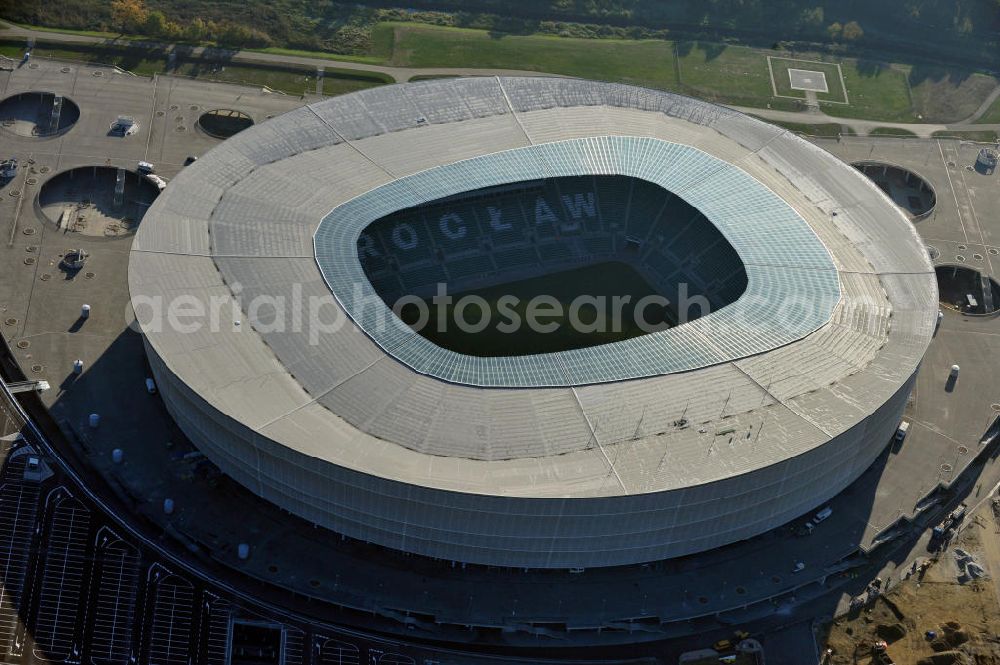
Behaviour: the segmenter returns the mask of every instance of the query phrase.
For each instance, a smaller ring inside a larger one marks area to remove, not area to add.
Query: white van
[[[832,514],[832,509],[828,506],[821,510],[814,516],[813,521],[817,525],[822,522],[829,518]]]
[[[157,392],[157,388],[153,378],[145,378],[145,384],[147,392],[151,395],[155,395]]]

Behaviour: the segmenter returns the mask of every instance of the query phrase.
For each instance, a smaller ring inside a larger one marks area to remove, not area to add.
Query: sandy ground
[[[935,558],[928,552],[926,569],[893,580],[894,588],[887,594],[864,607],[839,618],[830,626],[826,644],[835,652],[824,661],[832,665],[879,663],[872,655],[872,643],[883,638],[888,644],[887,653],[896,665],[946,665],[952,663],[975,665],[1000,665],[1000,500],[995,499],[992,508],[985,506],[955,541]],[[985,574],[977,578],[975,564],[983,567]],[[927,637],[927,631],[935,631],[934,639]]]

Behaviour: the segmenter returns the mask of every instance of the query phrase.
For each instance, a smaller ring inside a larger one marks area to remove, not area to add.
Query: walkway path
[[[956,123],[944,124],[890,122],[831,116],[820,111],[805,111],[799,112],[736,106],[731,108],[772,121],[808,124],[822,124],[831,123],[846,126],[859,135],[867,135],[877,128],[891,128],[909,131],[920,137],[929,138],[937,131],[985,131],[992,130],[1000,133],[1000,123],[986,124],[973,124],[990,106],[1000,95],[999,86],[984,102],[976,113],[964,120]]]

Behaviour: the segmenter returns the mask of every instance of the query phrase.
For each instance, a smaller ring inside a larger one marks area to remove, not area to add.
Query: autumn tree
[[[139,28],[145,24],[148,16],[143,0],[111,0],[111,13],[113,22],[118,26],[121,32],[136,32]]]
[[[855,21],[851,21],[843,26],[842,36],[846,40],[851,41],[855,41],[863,37],[864,32],[859,23]]]

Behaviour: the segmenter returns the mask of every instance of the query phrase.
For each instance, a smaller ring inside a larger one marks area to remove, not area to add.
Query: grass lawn
[[[988,75],[941,71],[930,71],[914,68],[909,74],[914,111],[921,116],[923,122],[957,122],[969,118],[987,98],[997,85],[997,79]]]
[[[760,51],[741,47],[685,42],[680,42],[677,47],[681,86],[685,93],[707,99],[741,105],[764,106],[772,97],[770,81],[765,58]]]
[[[823,105],[822,110],[829,115],[865,119],[917,122],[911,103],[907,80],[908,68],[875,64],[853,60],[845,60],[840,62],[850,105],[830,104]]]
[[[366,64],[384,64],[386,58],[375,55],[345,55],[316,51],[310,51],[273,47],[268,48],[252,49],[242,49],[247,52],[305,57],[310,58],[326,59],[331,61],[354,62]]]
[[[592,346],[632,338],[645,333],[636,322],[637,314],[652,322],[676,321],[674,312],[650,305],[644,313],[638,314],[633,304],[644,296],[657,294],[655,290],[632,266],[619,262],[606,262],[542,276],[454,294],[454,303],[458,303],[463,296],[474,295],[485,299],[490,311],[489,325],[480,332],[462,331],[455,323],[454,304],[445,306],[446,329],[442,332],[437,329],[438,309],[427,299],[430,323],[420,333],[435,344],[460,353],[476,356],[505,356],[538,354]],[[549,333],[532,329],[526,322],[528,300],[541,295],[554,297],[562,306],[562,316],[535,317],[539,324],[557,323],[557,328]],[[577,330],[570,325],[569,304],[581,294],[607,299],[606,316],[598,317],[598,309],[586,306],[579,309],[579,322],[597,327],[604,321],[607,332]],[[514,319],[503,309],[498,309],[498,302],[502,296],[514,296],[519,301],[511,307],[523,323],[512,332],[504,332],[499,326]],[[610,322],[613,315],[612,297],[627,295],[633,298],[622,309],[620,332]],[[471,325],[479,324],[482,309],[474,303],[463,310],[462,320]],[[402,319],[411,324],[416,320],[415,310],[403,306]]]
[[[677,83],[672,43],[660,40],[644,40],[638,41],[577,39],[538,35],[495,35],[482,30],[451,28],[405,23],[389,23],[394,32],[394,44],[389,64],[407,67],[460,67],[529,70],[611,81],[617,81],[664,89],[676,88]]]
[[[180,62],[172,73],[176,75],[249,85],[257,87],[266,87],[292,95],[300,95],[304,93],[315,93],[316,87],[315,70],[273,69],[231,64],[218,67],[212,63],[196,62]]]
[[[991,104],[991,105],[981,117],[976,122],[976,124],[1000,124],[1000,97]]]
[[[912,137],[918,136],[914,132],[902,128],[888,127],[876,127],[868,134],[872,136],[889,136]]]
[[[855,133],[850,128],[834,123],[821,123],[813,124],[776,121],[765,118],[754,116],[761,120],[784,128],[797,133],[811,136],[828,137],[835,137],[841,135],[852,135]]]
[[[394,82],[390,77],[381,75],[375,72],[373,76],[361,76],[356,72],[351,75],[350,70],[337,71],[330,68],[325,68],[323,87],[323,94],[329,96],[344,94],[358,90],[379,86]]]
[[[443,79],[454,78],[458,78],[458,75],[446,74],[429,74],[427,75],[416,75],[409,78],[409,82],[414,82],[434,80]]]
[[[178,75],[255,86],[266,87],[292,95],[312,94],[316,93],[316,72],[312,68],[260,66],[240,63],[230,63],[220,67],[212,63],[182,61],[172,73]],[[362,72],[326,68],[321,91],[326,95],[337,95],[377,86],[389,82],[380,73],[367,76]]]
[[[967,131],[955,131],[945,130],[932,133],[932,136],[936,138],[953,138],[977,142],[996,142],[998,139],[998,132],[991,130]]]

